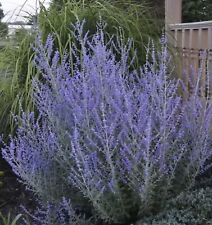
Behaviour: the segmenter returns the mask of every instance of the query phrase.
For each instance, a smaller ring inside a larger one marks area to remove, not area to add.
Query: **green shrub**
[[[180,194],[177,198],[170,201],[165,210],[161,213],[157,215],[138,222],[136,225],[192,225],[212,225],[212,188],[204,188],[206,189],[201,189],[190,191],[185,192]]]

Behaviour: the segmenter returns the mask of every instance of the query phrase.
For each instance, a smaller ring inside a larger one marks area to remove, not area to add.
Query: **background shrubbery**
[[[212,2],[209,0],[183,0],[183,18],[183,22],[194,22],[207,21],[212,20]]]

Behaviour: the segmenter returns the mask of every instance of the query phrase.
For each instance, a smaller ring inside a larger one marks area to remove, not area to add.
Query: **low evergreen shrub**
[[[191,191],[184,192],[180,194],[177,198],[173,199],[167,204],[166,208],[163,212],[158,215],[151,216],[150,218],[139,221],[136,225],[191,225],[189,224],[196,225],[208,225],[212,224],[212,188],[206,188],[204,189],[199,189]]]

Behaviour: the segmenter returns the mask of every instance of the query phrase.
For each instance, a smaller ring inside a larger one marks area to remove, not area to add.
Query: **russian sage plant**
[[[83,30],[83,23],[78,22],[72,29],[73,34],[79,44],[61,56],[58,51],[54,51],[53,38],[49,36],[44,46],[38,37],[35,49],[35,63],[42,76],[40,80],[33,79],[33,97],[39,113],[35,118],[34,113],[25,113],[17,119],[20,124],[16,137],[11,138],[10,145],[2,149],[3,155],[22,182],[37,194],[44,204],[60,204],[62,198],[70,200],[74,211],[87,217],[92,216],[103,222],[120,223],[132,222],[145,216],[160,211],[168,199],[188,188],[193,184],[196,176],[210,167],[209,161],[211,156],[211,134],[210,130],[212,115],[210,101],[204,102],[199,96],[194,94],[184,102],[178,94],[179,81],[170,78],[168,67],[169,59],[165,37],[161,41],[161,52],[155,52],[153,47],[149,49],[147,63],[138,71],[131,71],[128,56],[132,42],[125,44],[120,40],[114,43],[112,38],[108,43],[104,38],[104,26],[98,24],[96,34],[91,38]]]

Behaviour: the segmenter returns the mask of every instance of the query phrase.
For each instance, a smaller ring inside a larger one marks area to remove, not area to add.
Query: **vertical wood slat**
[[[189,48],[192,49],[193,41],[193,29],[191,29],[193,28],[189,29]]]
[[[201,49],[201,45],[202,35],[202,30],[200,27],[198,30],[198,47],[196,48]]]
[[[212,27],[208,27],[208,49],[212,49]]]
[[[206,90],[206,86],[207,80],[206,82],[207,72],[206,64],[207,58],[207,51],[204,51],[204,52],[200,50],[199,53],[199,65],[201,69],[200,72],[200,73],[202,73],[197,75],[201,76],[200,83],[200,94],[203,98],[205,95]]]
[[[178,33],[178,29],[175,29],[174,32],[174,46],[176,49],[177,45],[177,41]]]
[[[185,48],[185,29],[182,29],[182,34],[181,47],[184,48]]]
[[[198,68],[200,69],[197,69],[196,73],[199,78],[200,75],[200,83],[199,92],[201,93],[199,93],[203,98],[204,94],[205,80],[205,72],[204,63],[203,52],[201,51],[202,47],[202,31],[203,33],[201,26],[198,30],[198,47],[197,47],[199,51],[198,54]],[[199,74],[200,73],[202,74]]]
[[[208,87],[208,93],[210,97],[212,94],[212,49],[208,51],[208,56],[207,67],[208,77],[207,75],[208,81],[208,85],[207,89]]]

